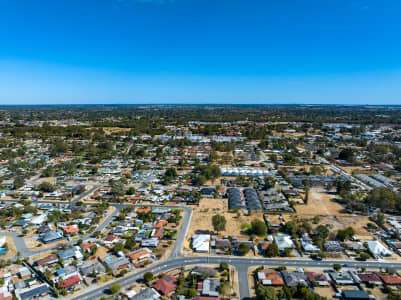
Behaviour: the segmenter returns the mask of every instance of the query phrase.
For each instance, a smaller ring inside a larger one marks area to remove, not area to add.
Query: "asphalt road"
[[[123,288],[133,284],[137,281],[142,279],[145,272],[151,272],[155,274],[184,266],[214,264],[220,264],[221,262],[225,262],[237,268],[239,279],[240,298],[245,299],[249,298],[249,289],[247,277],[247,271],[249,267],[262,265],[279,266],[308,267],[331,267],[335,264],[347,265],[347,268],[358,268],[362,267],[369,268],[383,268],[390,267],[398,269],[401,269],[401,263],[373,262],[341,261],[331,261],[327,260],[321,261],[286,259],[248,258],[234,257],[225,257],[208,256],[204,257],[181,257],[160,262],[145,269],[140,269],[136,273],[121,279],[114,281],[120,284]],[[74,300],[85,299],[95,299],[103,296],[107,294],[111,283],[88,292],[72,298]]]

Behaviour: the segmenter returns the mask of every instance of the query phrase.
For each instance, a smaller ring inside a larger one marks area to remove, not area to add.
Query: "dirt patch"
[[[362,168],[359,166],[340,166],[338,167],[347,173],[351,175],[354,173],[358,174],[362,174],[371,175],[375,173],[375,172],[368,168]]]
[[[14,257],[17,253],[17,251],[13,238],[9,236],[6,236],[6,243],[8,247],[8,252],[1,256],[1,258],[6,259],[8,259]]]
[[[45,249],[52,246],[56,245],[60,245],[66,243],[67,241],[66,239],[64,240],[53,243],[45,244],[43,243],[39,240],[28,238],[24,238],[24,242],[25,242],[27,248],[31,250],[40,250]]]
[[[57,177],[42,177],[37,180],[38,183],[47,182],[54,184],[57,180]]]
[[[200,201],[199,206],[194,208],[191,222],[190,227],[188,233],[188,238],[192,236],[197,230],[205,230],[214,231],[212,223],[212,217],[217,214],[223,215],[227,219],[226,227],[224,231],[219,232],[220,235],[241,235],[241,224],[246,223],[250,223],[254,219],[258,219],[262,220],[262,213],[254,213],[250,216],[244,216],[242,212],[238,214],[229,212],[228,211],[226,203],[226,199],[216,199],[202,198]]]
[[[313,289],[315,293],[319,294],[320,296],[325,297],[328,299],[334,299],[335,293],[334,289],[330,286],[326,287],[317,287]]]
[[[298,215],[312,216],[319,215],[325,216],[325,215],[348,216],[343,207],[338,203],[334,201],[335,195],[324,192],[319,191],[311,190],[309,195],[309,199],[307,204],[296,205],[296,210]]]

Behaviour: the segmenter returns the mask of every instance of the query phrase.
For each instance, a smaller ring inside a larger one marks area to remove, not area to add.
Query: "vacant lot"
[[[6,243],[8,247],[8,249],[7,253],[1,256],[1,258],[6,259],[8,259],[14,257],[17,253],[17,251],[13,238],[9,236],[6,236]]]
[[[335,195],[320,191],[311,190],[309,195],[309,199],[307,204],[297,205],[296,208],[297,214],[301,216],[311,216],[320,215],[324,216],[327,215],[346,216],[348,215],[340,204],[334,201]]]
[[[245,216],[241,213],[239,217],[234,213],[230,213],[227,208],[226,199],[216,199],[202,198],[199,203],[199,207],[193,207],[193,213],[191,223],[188,233],[188,239],[198,230],[207,230],[214,231],[212,223],[212,217],[217,214],[224,215],[227,221],[226,227],[225,231],[220,232],[221,235],[241,235],[241,224],[246,223],[250,223],[254,219],[258,219],[262,220],[262,213],[254,213],[250,216]]]

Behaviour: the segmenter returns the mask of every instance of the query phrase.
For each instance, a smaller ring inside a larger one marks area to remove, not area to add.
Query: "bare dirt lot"
[[[216,199],[202,198],[199,203],[199,207],[193,207],[193,213],[190,227],[189,229],[187,238],[191,237],[197,230],[207,230],[214,231],[212,223],[212,217],[217,214],[224,215],[227,221],[225,230],[218,234],[225,235],[241,235],[241,224],[246,223],[250,223],[254,219],[258,219],[262,220],[262,213],[254,213],[250,216],[244,216],[241,212],[239,218],[237,214],[228,212],[226,200],[220,199]]]
[[[7,242],[8,249],[7,253],[3,256],[1,257],[4,259],[8,259],[14,257],[17,253],[17,251],[13,238],[9,236],[6,236],[6,244]]]
[[[334,201],[335,195],[320,191],[311,190],[309,195],[309,199],[307,204],[297,205],[296,210],[298,215],[323,215],[321,216],[329,215],[344,216],[342,215],[348,216],[343,207],[338,203]]]
[[[347,213],[341,205],[333,200],[335,195],[319,191],[311,190],[308,203],[305,205],[297,205],[296,209],[297,211],[297,216],[301,218],[312,218],[317,215],[320,216],[320,220],[319,224],[327,225],[331,231],[335,231],[339,229],[344,229],[349,226],[353,227],[357,236],[362,240],[372,239],[372,235],[365,228],[366,224],[370,222],[367,216],[352,215]]]

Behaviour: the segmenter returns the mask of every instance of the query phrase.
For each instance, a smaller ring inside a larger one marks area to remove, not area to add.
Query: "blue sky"
[[[0,0],[0,104],[181,103],[310,103],[335,104],[401,104],[401,0],[274,0],[55,0]]]

